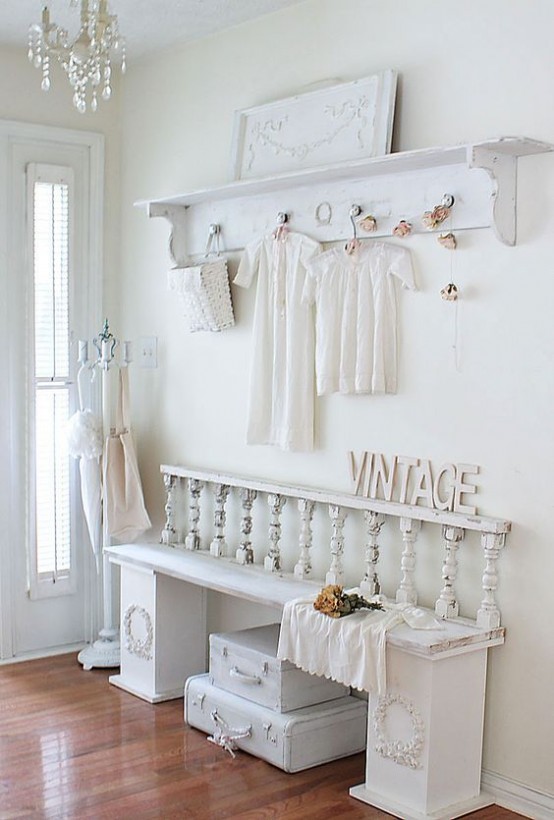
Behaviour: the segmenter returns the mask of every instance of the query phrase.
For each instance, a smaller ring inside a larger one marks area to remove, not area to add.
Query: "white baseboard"
[[[0,666],[27,661],[71,653],[80,651],[83,647],[85,643],[81,642],[82,643],[66,645],[39,650],[36,650],[19,654],[10,658],[0,659]]]
[[[503,807],[535,820],[554,820],[554,795],[543,793],[518,782],[489,771],[483,770],[481,782],[483,789],[494,795],[497,804]]]

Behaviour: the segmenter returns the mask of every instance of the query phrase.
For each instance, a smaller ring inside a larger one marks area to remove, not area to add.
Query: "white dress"
[[[254,241],[245,248],[234,283],[248,288],[257,272],[258,278],[253,327],[253,343],[247,429],[247,444],[271,444],[286,450],[313,450],[314,429],[314,332],[311,306],[301,301],[306,277],[306,265],[321,249],[317,242],[301,234],[290,232],[282,239],[275,239],[269,235]]]
[[[316,374],[318,395],[333,393],[395,393],[397,388],[397,309],[394,277],[398,278],[405,288],[416,289],[410,253],[406,248],[379,242],[362,245],[350,256],[343,247],[333,247],[310,262],[303,298],[306,305],[316,304]]]

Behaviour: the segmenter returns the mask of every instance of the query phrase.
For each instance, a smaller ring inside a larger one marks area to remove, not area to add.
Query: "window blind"
[[[33,342],[32,429],[31,466],[34,503],[32,512],[32,544],[31,593],[36,593],[42,582],[52,585],[68,579],[71,572],[71,552],[72,530],[70,468],[66,430],[70,409],[71,388],[69,351],[70,345],[70,183],[68,179],[70,169],[34,165],[29,168],[30,180],[32,248],[32,282],[34,313]]]

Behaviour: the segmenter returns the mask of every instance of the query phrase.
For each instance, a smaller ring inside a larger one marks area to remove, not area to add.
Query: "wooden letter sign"
[[[357,458],[353,451],[348,451],[350,470],[354,493],[368,498],[395,501],[402,504],[416,505],[420,503],[425,506],[441,511],[452,511],[472,515],[477,513],[476,507],[463,503],[463,495],[476,493],[477,486],[466,481],[464,477],[480,473],[477,465],[445,463],[438,468],[433,468],[429,460],[403,456],[390,456],[388,466],[382,454],[363,451]]]

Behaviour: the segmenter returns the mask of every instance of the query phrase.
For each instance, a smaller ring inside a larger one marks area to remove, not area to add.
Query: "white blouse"
[[[334,392],[347,393],[395,393],[397,388],[397,309],[394,277],[398,278],[405,288],[416,289],[410,251],[392,244],[374,242],[361,245],[350,256],[341,245],[321,254],[310,262],[302,299],[305,305],[316,305],[316,375],[318,396]]]
[[[312,450],[314,437],[314,335],[312,310],[302,299],[306,276],[306,266],[311,258],[321,250],[317,242],[299,233],[289,232],[284,239],[275,239],[270,235],[257,239],[245,248],[234,283],[243,287],[249,287],[257,273],[258,278],[253,327],[253,343],[247,429],[247,443],[275,445],[286,450]]]

